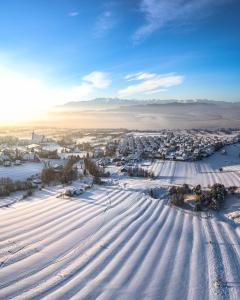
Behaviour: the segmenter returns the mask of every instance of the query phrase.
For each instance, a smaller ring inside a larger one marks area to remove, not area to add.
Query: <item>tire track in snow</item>
[[[226,299],[230,299],[230,297],[228,289],[226,286],[226,278],[224,266],[222,261],[222,257],[220,247],[217,240],[216,236],[211,223],[211,219],[207,219],[209,220],[203,220],[203,222],[205,226],[205,233],[207,242],[206,243],[207,252],[209,264],[208,268],[209,276],[209,297],[212,298],[220,297]]]
[[[240,299],[240,263],[239,258],[234,248],[237,246],[239,247],[240,244],[232,244],[229,240],[228,242],[229,237],[228,236],[226,237],[224,232],[222,226],[217,223],[219,222],[213,222],[212,224],[217,240],[220,249],[224,267],[225,269],[225,274],[226,280],[225,284],[229,291],[230,297],[230,299]]]
[[[208,281],[206,277],[207,271],[207,259],[205,255],[206,242],[205,237],[203,231],[202,221],[200,217],[194,215],[193,220],[193,245],[191,253],[191,258],[189,266],[190,268],[189,284],[188,293],[186,299],[192,300],[193,299],[208,299]]]

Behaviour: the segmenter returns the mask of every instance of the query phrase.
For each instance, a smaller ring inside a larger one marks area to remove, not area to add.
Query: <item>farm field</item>
[[[27,162],[22,165],[16,166],[12,166],[8,167],[0,166],[0,177],[8,177],[12,179],[13,180],[24,180],[28,178],[30,176],[38,173],[42,170],[43,166],[43,164],[41,163],[31,162]]]
[[[44,162],[43,161],[41,162],[25,162],[24,164],[20,165],[13,165],[8,167],[2,166],[0,166],[0,178],[4,177],[4,178],[8,177],[12,179],[13,180],[25,180],[29,177],[40,173],[44,166]],[[50,160],[52,165],[59,164],[64,164],[66,160],[62,159],[56,159],[54,160]],[[43,160],[47,162],[47,159]]]
[[[193,162],[167,161],[159,160],[155,160],[148,168],[148,170],[153,172],[155,176],[157,176],[160,182],[167,184],[180,184],[187,183],[191,185],[201,184],[204,188],[215,183],[223,183],[226,187],[234,185],[240,187],[240,160],[239,156],[240,150],[240,144],[234,144],[236,145],[227,146],[227,155],[223,155],[218,152],[211,156],[201,161]],[[219,171],[219,167],[223,169],[222,171]]]
[[[223,183],[226,187],[235,185],[236,186],[240,186],[240,169],[236,166],[232,166],[231,170],[225,169],[221,172],[217,169],[213,169],[210,164],[203,162],[190,162],[168,161],[155,161],[147,170],[152,171],[157,178],[159,184],[165,184],[163,185],[172,184],[180,184],[187,183],[193,186],[199,184],[201,184],[204,188],[215,183]]]
[[[195,299],[240,299],[240,229],[223,217],[198,215],[165,205],[163,201],[151,198],[142,193],[116,187],[96,187],[77,198],[56,198],[59,190],[47,189],[37,193],[26,201],[19,202],[7,208],[0,209],[0,299]]]

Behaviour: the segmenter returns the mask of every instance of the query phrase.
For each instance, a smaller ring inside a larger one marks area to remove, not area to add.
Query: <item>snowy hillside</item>
[[[11,207],[0,210],[0,299],[130,299],[240,299],[240,230],[224,219],[220,220],[213,216],[206,217],[167,206],[160,200],[153,199],[141,193],[114,187],[104,187],[91,190],[78,198],[57,198],[53,189],[40,192],[30,200],[18,203]]]

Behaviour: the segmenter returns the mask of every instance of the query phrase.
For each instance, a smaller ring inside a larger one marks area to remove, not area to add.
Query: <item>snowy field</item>
[[[230,186],[235,185],[240,187],[240,159],[239,155],[240,151],[240,144],[230,145],[224,148],[227,149],[227,155],[224,155],[218,152],[211,156],[201,161],[193,162],[167,161],[155,160],[150,166],[146,167],[155,174],[158,178],[159,184],[180,184],[187,183],[191,185],[201,184],[204,188],[215,183],[221,183],[226,186]],[[219,168],[223,168],[222,172],[219,171]]]
[[[96,137],[94,136],[89,136],[91,135],[80,138],[75,139],[76,143],[80,143],[78,144],[85,143],[89,143],[96,139]]]
[[[194,185],[201,184],[204,188],[215,183],[223,183],[226,187],[234,185],[240,187],[240,172],[239,168],[235,167],[235,170],[228,171],[224,169],[221,173],[218,169],[213,169],[211,165],[207,163],[203,162],[199,163],[191,162],[162,161],[155,161],[148,169],[154,173],[157,178],[158,184],[163,185],[167,185],[180,184],[187,183],[194,186]]]
[[[78,198],[66,199],[56,197],[56,191],[52,189],[42,191],[26,201],[20,202],[8,208],[0,209],[0,299],[148,299],[240,299],[240,231],[229,220],[200,216],[164,205],[162,201],[150,198],[142,193],[114,187],[102,187],[91,190]]]
[[[65,148],[63,147],[62,147],[56,143],[52,143],[47,145],[41,148],[46,151],[53,151],[58,150],[56,151],[60,152]]]
[[[30,162],[17,166],[13,165],[15,166],[8,167],[0,166],[0,178],[3,177],[8,177],[14,180],[24,180],[31,176],[32,175],[39,173],[42,169],[43,165],[42,163]]]
[[[2,208],[7,207],[21,200],[23,196],[23,191],[17,191],[19,192],[15,192],[10,195],[6,197],[0,197],[0,208]]]
[[[0,178],[3,177],[8,177],[12,179],[13,180],[25,180],[29,177],[33,175],[39,174],[44,166],[44,162],[45,162],[49,161],[51,165],[60,164],[64,165],[66,163],[66,159],[45,159],[41,162],[28,162],[24,163],[21,165],[13,165],[9,167],[0,166]]]

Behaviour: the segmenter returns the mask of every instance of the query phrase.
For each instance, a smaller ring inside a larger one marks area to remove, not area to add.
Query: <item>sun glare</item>
[[[45,85],[41,80],[29,77],[31,75],[21,74],[5,68],[0,68],[0,77],[1,87],[0,94],[1,100],[0,113],[1,123],[16,123],[22,121],[29,121],[41,115],[43,109],[48,105],[48,106],[52,104],[51,99],[55,100],[54,99],[52,90]]]

